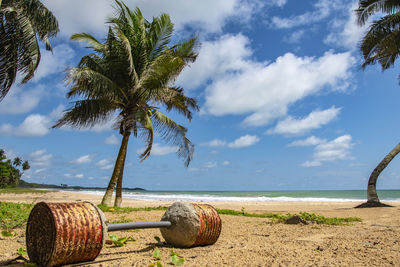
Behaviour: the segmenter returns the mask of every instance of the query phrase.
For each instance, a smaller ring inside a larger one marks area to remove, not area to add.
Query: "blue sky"
[[[365,189],[370,172],[399,141],[398,102],[400,95],[397,66],[384,72],[377,66],[370,66],[363,72],[358,44],[365,29],[356,26],[353,11],[356,7],[356,2],[340,0],[299,1],[290,0],[184,0],[125,0],[130,8],[138,6],[148,19],[163,12],[170,14],[176,28],[174,40],[178,41],[197,33],[202,43],[197,61],[183,71],[176,84],[183,87],[188,95],[197,99],[202,109],[189,124],[177,114],[169,115],[189,128],[188,137],[196,145],[194,159],[187,169],[175,153],[176,149],[156,138],[151,157],[140,164],[138,154],[144,145],[140,139],[130,138],[124,178],[124,186],[160,190],[254,190]],[[21,87],[15,86],[0,104],[0,141],[9,157],[19,156],[30,161],[32,168],[22,176],[28,182],[92,186],[107,186],[121,139],[117,131],[112,129],[112,122],[89,129],[49,129],[69,105],[65,97],[67,88],[64,82],[65,68],[76,66],[82,56],[89,52],[81,44],[68,40],[73,33],[88,32],[101,39],[105,37],[105,19],[113,13],[113,1],[105,0],[42,0],[58,19],[61,31],[57,37],[51,40],[54,50],[53,54],[42,50],[42,60],[33,80]],[[396,157],[379,178],[378,189],[400,189],[400,165]]]

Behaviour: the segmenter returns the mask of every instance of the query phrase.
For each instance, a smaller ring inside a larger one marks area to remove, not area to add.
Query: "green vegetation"
[[[24,171],[28,170],[30,167],[28,161],[22,162],[22,160],[18,157],[17,157],[12,160],[7,158],[3,149],[0,149],[0,188],[14,187],[18,185],[20,181],[20,179]]]
[[[10,188],[0,188],[0,194],[20,194],[29,193],[40,194],[44,194],[52,192],[58,192],[55,190],[41,190],[26,188],[12,187],[8,187]]]
[[[18,227],[21,227],[25,225],[28,219],[30,212],[34,205],[30,204],[17,203],[7,202],[0,202],[0,229],[10,229]]]
[[[171,263],[176,266],[180,266],[181,265],[185,262],[185,258],[181,256],[177,253],[171,249],[170,256],[171,254]]]
[[[15,81],[18,75],[22,78],[20,83],[24,84],[32,78],[39,64],[41,56],[38,39],[44,43],[46,50],[52,50],[48,37],[54,37],[59,31],[57,19],[53,15],[39,0],[0,1],[0,93],[0,101],[4,98]]]
[[[400,24],[399,17],[400,2],[389,0],[358,0],[359,7],[355,10],[357,17],[357,21],[359,25],[364,25],[370,21],[371,17],[373,20],[364,36],[363,36],[359,47],[364,59],[362,66],[363,70],[369,65],[380,64],[383,71],[393,67],[400,54],[399,35],[399,28]],[[357,206],[358,208],[373,207],[386,207],[390,206],[380,202],[376,189],[376,184],[380,174],[400,151],[400,142],[391,150],[375,168],[370,175],[367,185],[367,202]]]
[[[113,243],[116,247],[120,247],[124,246],[129,242],[135,242],[136,240],[131,236],[118,238],[115,234],[110,234],[109,237]]]
[[[299,216],[303,220],[307,222],[312,223],[331,225],[341,225],[346,224],[352,222],[360,222],[361,218],[356,217],[338,218],[328,218],[320,215],[312,214],[305,212],[301,212],[298,214],[288,214],[264,213],[249,213],[244,211],[244,208],[240,211],[233,210],[229,209],[217,209],[218,213],[220,214],[238,216],[252,217],[263,218],[268,218],[274,221],[279,222],[284,222],[289,218],[295,216]]]
[[[101,204],[111,206],[111,199],[116,186],[116,196],[114,206],[120,206],[122,199],[122,188],[123,174],[129,138],[131,134],[135,137],[141,137],[145,144],[145,148],[140,156],[142,161],[149,157],[151,152],[155,135],[159,138],[178,147],[177,155],[185,160],[186,167],[193,157],[194,146],[186,136],[187,128],[177,123],[171,118],[166,115],[161,111],[174,111],[186,117],[190,121],[192,117],[192,111],[199,111],[196,99],[185,96],[182,88],[173,86],[174,82],[184,68],[190,63],[195,61],[197,57],[196,49],[198,45],[197,37],[175,44],[171,44],[174,27],[168,14],[162,14],[148,22],[143,16],[139,8],[131,10],[121,1],[116,0],[114,17],[109,18],[107,22],[109,27],[108,35],[101,41],[86,33],[73,34],[72,40],[85,42],[92,51],[83,57],[76,68],[68,68],[66,78],[70,86],[67,95],[69,99],[77,98],[53,128],[69,125],[75,127],[91,127],[98,123],[110,120],[117,113],[116,126],[122,136],[122,140],[111,178]]]
[[[121,213],[128,213],[138,211],[148,211],[159,210],[164,211],[168,209],[167,207],[161,207],[163,206],[155,207],[146,207],[142,208],[124,207],[108,207],[110,206],[100,204],[100,205],[97,206],[104,212]]]

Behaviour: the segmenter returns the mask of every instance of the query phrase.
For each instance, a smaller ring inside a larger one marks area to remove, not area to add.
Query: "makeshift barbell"
[[[215,244],[221,232],[221,220],[217,212],[212,206],[205,204],[194,204],[177,202],[170,206],[159,222],[139,222],[112,224],[108,224],[102,211],[96,206],[89,202],[63,203],[52,203],[40,202],[34,206],[29,216],[26,232],[26,242],[27,250],[30,260],[42,266],[54,266],[94,260],[99,254],[106,240],[107,232],[112,231],[147,228],[159,228],[164,239],[173,246],[180,247],[188,247]]]

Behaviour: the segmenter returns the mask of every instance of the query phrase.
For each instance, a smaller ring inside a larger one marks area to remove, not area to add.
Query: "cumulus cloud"
[[[45,50],[41,50],[41,60],[37,70],[36,69],[35,75],[32,82],[38,82],[43,78],[53,74],[59,74],[63,72],[67,66],[72,66],[72,61],[75,55],[75,51],[67,44],[60,44],[53,47],[53,52]]]
[[[326,143],[326,139],[321,139],[317,137],[313,136],[311,136],[303,140],[298,140],[291,143],[286,146],[291,147],[297,147],[310,146],[314,146],[322,143]]]
[[[227,142],[223,140],[217,139],[207,142],[201,144],[202,146],[217,147],[239,148],[251,146],[255,144],[261,140],[256,136],[254,135],[247,135],[249,134],[242,136],[231,142]]]
[[[331,24],[332,32],[327,35],[324,39],[324,42],[327,44],[334,45],[352,50],[357,49],[359,41],[367,29],[368,25],[359,26],[356,21],[356,15],[354,11],[358,6],[358,1],[353,1],[346,7],[347,13],[345,18],[338,18],[334,20]]]
[[[160,156],[161,156],[177,152],[178,148],[177,146],[163,146],[157,143],[154,143],[152,147],[151,154],[151,155]],[[144,149],[145,148],[143,148],[136,150],[137,154],[139,154],[143,153]]]
[[[85,176],[82,174],[76,174],[74,177],[78,179],[81,179]]]
[[[333,106],[329,109],[324,110],[320,111],[321,110],[316,110],[310,113],[307,117],[300,119],[296,119],[291,116],[289,116],[285,119],[281,121],[272,129],[267,131],[268,134],[283,134],[294,135],[303,134],[311,130],[319,128],[337,118],[340,112],[341,108],[337,108]]]
[[[223,147],[227,145],[226,141],[218,139],[215,139],[211,140],[211,141],[200,144],[201,146],[218,147]]]
[[[121,142],[120,141],[116,135],[112,134],[112,135],[106,138],[105,143],[111,145],[117,145]]]
[[[233,148],[237,148],[248,147],[253,145],[259,142],[261,140],[256,136],[250,135],[246,135],[239,138],[228,144],[228,147]]]
[[[160,0],[145,1],[135,0],[125,2],[132,9],[138,6],[142,11],[145,17],[149,19],[162,13],[168,13],[178,30],[182,29],[186,26],[190,26],[205,32],[219,32],[222,28],[228,19],[237,17],[243,20],[247,20],[251,18],[251,14],[259,10],[264,5],[264,1],[236,0],[202,0],[204,1],[188,0],[183,1],[177,0],[172,0],[168,1]],[[61,34],[67,37],[74,33],[83,32],[88,32],[103,36],[106,30],[105,20],[112,15],[114,11],[112,7],[116,3],[111,0],[105,0],[101,1],[95,0],[87,0],[83,1],[77,0],[60,0],[56,1],[44,0],[44,3],[55,15],[58,18],[61,30]],[[281,6],[285,4],[287,0],[275,0],[269,4]],[[91,16],[86,16],[89,9]]]
[[[283,18],[281,17],[274,16],[271,21],[272,26],[279,29],[287,29],[301,26],[308,25],[318,22],[326,18],[330,15],[333,10],[343,9],[345,1],[341,0],[320,0],[315,3],[313,7],[314,10],[306,12],[302,14]]]
[[[29,87],[25,84],[24,88],[19,87],[15,84],[14,84],[7,95],[2,101],[0,107],[0,114],[23,114],[28,112],[34,109],[38,104],[40,100],[45,93],[45,85],[38,85],[34,87]]]
[[[313,160],[302,163],[301,166],[306,167],[312,167],[319,166],[326,162],[332,162],[340,160],[350,160],[354,158],[351,155],[351,149],[353,146],[352,139],[351,135],[346,134],[339,137],[331,141],[322,140],[320,139],[315,146],[313,156]]]
[[[206,84],[205,93],[205,102],[201,112],[217,116],[250,114],[243,120],[244,125],[257,126],[266,125],[275,119],[285,116],[290,105],[308,96],[317,94],[323,90],[328,91],[346,90],[349,86],[351,75],[351,69],[356,61],[350,52],[342,53],[336,53],[329,51],[320,57],[299,57],[291,53],[287,53],[279,57],[273,62],[257,62],[251,59],[252,52],[249,46],[248,38],[238,33],[238,35],[226,35],[215,41],[205,43],[199,55],[199,59],[189,68],[185,69],[177,83],[186,88],[194,89],[201,84]]]
[[[60,115],[61,111],[64,107],[63,105],[60,105],[55,109],[48,115],[34,114],[27,116],[21,124],[17,126],[12,125],[7,123],[0,125],[0,134],[5,135],[12,135],[26,137],[38,136],[42,136],[47,135],[50,131],[51,126],[54,122]]]
[[[96,164],[96,166],[99,166],[101,170],[108,170],[113,168],[114,166],[113,162],[112,161],[107,159],[105,159],[98,161]]]
[[[86,164],[92,162],[92,161],[94,157],[94,155],[84,155],[80,157],[79,157],[76,159],[71,161],[71,163],[76,164]]]
[[[45,149],[40,149],[42,150],[37,150],[29,154],[28,158],[29,160],[29,164],[32,166],[48,166],[51,164],[51,160],[53,157],[53,155],[51,154],[45,153],[48,151]]]

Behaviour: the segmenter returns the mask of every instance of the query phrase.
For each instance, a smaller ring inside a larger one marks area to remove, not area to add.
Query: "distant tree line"
[[[13,187],[18,185],[20,181],[20,179],[24,171],[29,170],[30,166],[27,160],[23,162],[20,157],[16,157],[12,160],[7,158],[3,149],[0,149],[0,188]]]

